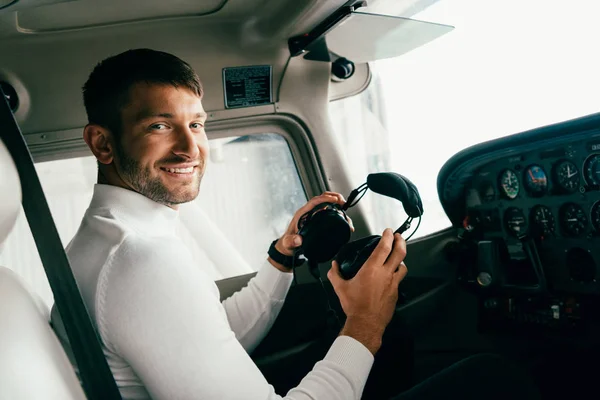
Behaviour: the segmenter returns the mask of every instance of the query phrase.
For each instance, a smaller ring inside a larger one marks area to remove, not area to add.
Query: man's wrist
[[[274,246],[277,251],[282,254],[286,256],[293,256],[294,254],[294,252],[287,249],[282,246],[282,240],[281,238],[276,241],[275,240]]]
[[[348,317],[339,335],[349,336],[360,342],[374,355],[375,355],[381,346],[382,338],[385,328],[382,324],[367,318]]]
[[[301,265],[304,263],[304,260],[299,258],[299,255],[293,254],[293,251],[290,256],[289,251],[281,250],[281,238],[272,242],[269,248],[268,253],[268,261],[276,268],[284,272],[291,272],[293,268]]]
[[[270,257],[267,258],[267,259],[270,264],[277,269],[283,272],[290,273],[294,270],[291,268],[286,267],[283,265],[276,262]]]

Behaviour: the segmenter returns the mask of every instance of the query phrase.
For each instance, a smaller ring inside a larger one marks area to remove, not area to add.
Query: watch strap
[[[293,256],[285,255],[278,251],[275,246],[279,239],[275,239],[271,244],[269,248],[268,253],[269,257],[278,263],[288,268],[291,268],[301,266],[305,262],[305,258],[301,258],[301,254],[297,253]]]

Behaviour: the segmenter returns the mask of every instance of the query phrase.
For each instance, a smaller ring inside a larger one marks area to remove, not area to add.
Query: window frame
[[[277,134],[284,138],[289,147],[292,158],[305,194],[308,199],[326,190],[324,175],[311,137],[307,129],[297,120],[291,116],[278,114],[270,114],[212,121],[207,122],[207,138],[212,139],[218,139],[232,137],[261,135],[267,133]],[[25,135],[30,152],[35,163],[93,156],[82,136],[83,128],[65,130]],[[257,272],[225,278],[215,282],[223,289],[223,295],[236,290]],[[303,274],[298,274],[298,283],[305,282]]]
[[[307,198],[310,198],[327,190],[323,171],[309,133],[305,127],[296,120],[288,116],[279,114],[270,114],[231,119],[221,119],[207,122],[206,128],[208,140],[249,135],[257,135],[267,133],[273,133],[281,135],[286,141],[289,147]],[[26,141],[35,163],[73,158],[83,157],[92,155],[82,136],[83,128],[72,129],[32,134],[25,135]]]
[[[349,95],[337,98],[328,99],[328,106],[333,103],[346,101],[361,95],[373,85],[377,83],[377,79],[375,76],[376,70],[373,69],[370,62],[365,64],[367,64],[369,68],[369,76],[368,83],[361,88],[362,89]],[[433,239],[447,234],[456,230],[456,225],[455,227],[450,220],[450,225],[444,228],[411,239],[410,243]],[[369,231],[373,232],[373,225],[366,210],[365,210],[360,203],[353,207],[355,213],[357,213],[351,217],[354,219],[360,218],[362,223],[363,220]],[[379,194],[371,193],[366,196],[380,196]],[[333,123],[332,125],[332,136],[337,136],[333,131]],[[415,227],[417,222],[413,221],[412,226]],[[411,234],[413,230],[411,229],[407,234]],[[371,234],[377,234],[380,232],[375,232]],[[329,118],[331,116],[328,109]],[[397,207],[402,207],[399,203]],[[345,172],[349,174],[349,170]]]

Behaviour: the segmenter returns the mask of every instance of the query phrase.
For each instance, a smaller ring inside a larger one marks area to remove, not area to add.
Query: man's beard
[[[133,159],[123,150],[122,146],[116,146],[116,153],[119,162],[121,178],[131,185],[132,189],[141,194],[158,203],[169,206],[188,202],[193,200],[198,196],[200,183],[202,176],[200,172],[196,179],[188,185],[182,186],[180,190],[172,192],[165,186],[158,176],[152,177],[150,167],[142,167],[137,160]],[[165,163],[180,163],[190,161],[185,159],[176,157],[168,160],[164,160]],[[203,162],[201,161],[197,168],[202,169]]]

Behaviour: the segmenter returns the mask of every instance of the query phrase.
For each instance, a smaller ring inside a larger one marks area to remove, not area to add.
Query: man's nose
[[[196,136],[193,131],[189,128],[182,128],[177,130],[177,142],[174,148],[173,153],[177,155],[185,158],[194,159],[198,158],[199,154],[199,149],[197,141]]]

